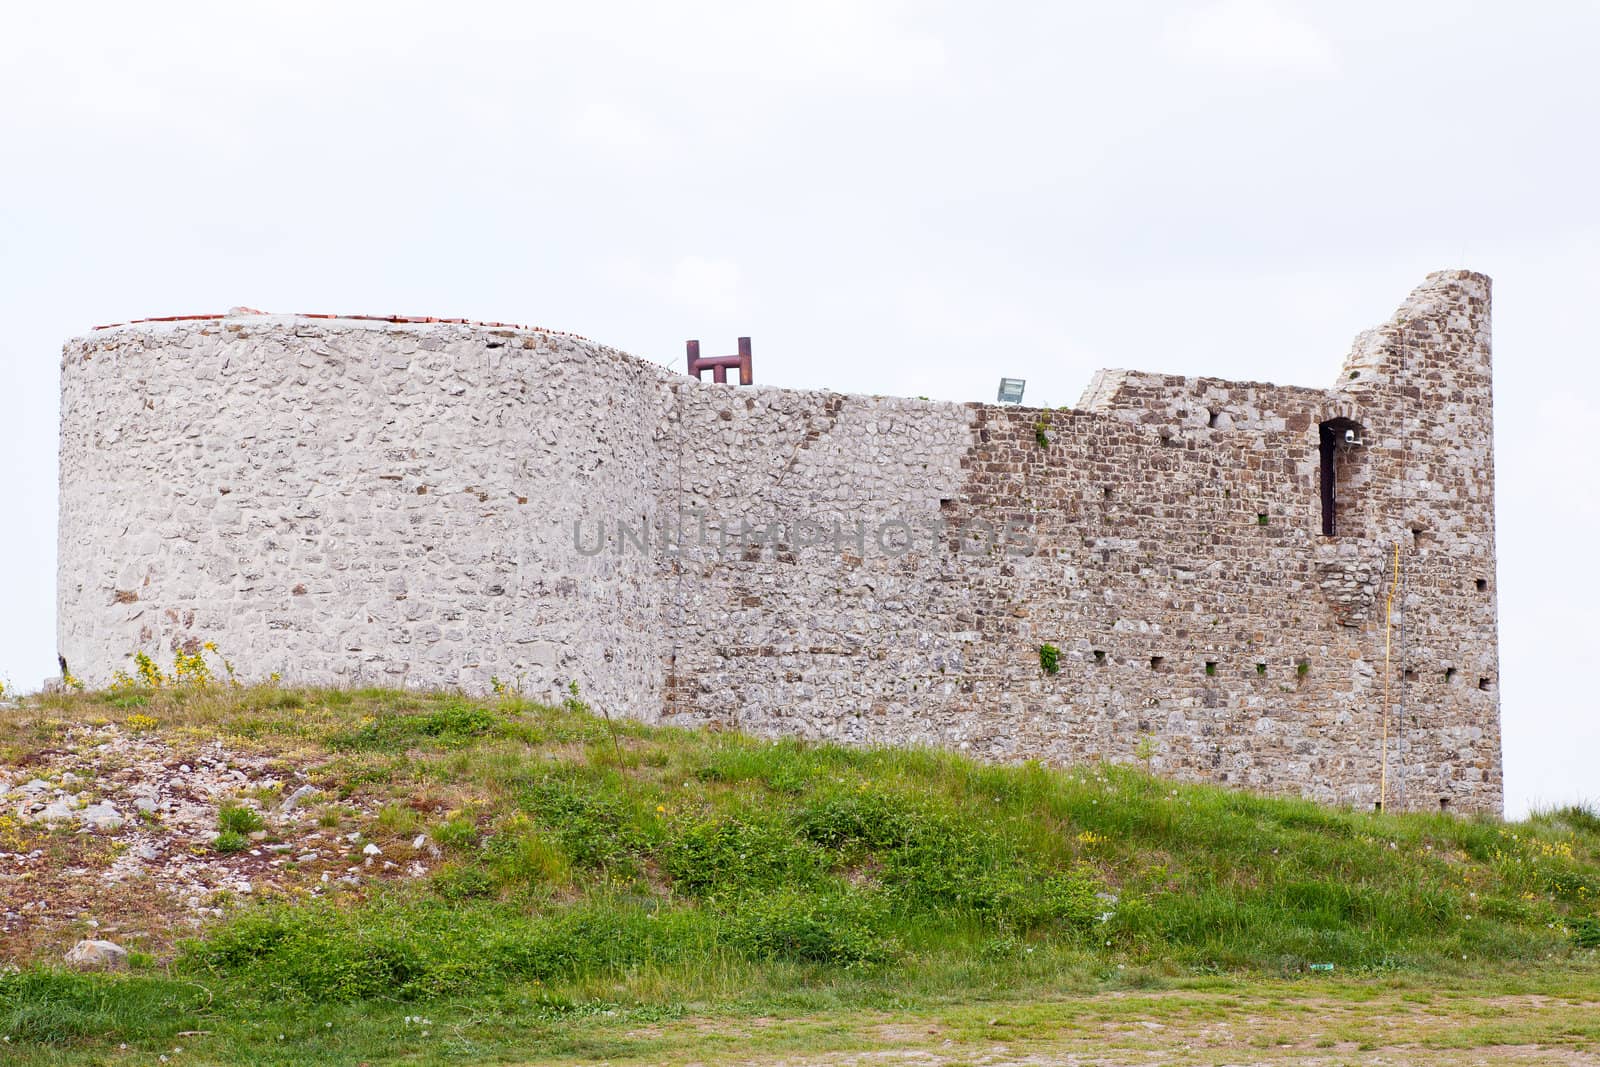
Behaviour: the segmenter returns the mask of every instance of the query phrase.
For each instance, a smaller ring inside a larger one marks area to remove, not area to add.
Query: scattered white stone
[[[127,821],[110,802],[102,802],[91,806],[76,814],[86,827],[100,831],[113,831],[119,828]]]
[[[252,783],[266,780],[270,755],[227,757],[220,743],[180,772],[171,768],[172,749],[164,739],[105,726],[74,728],[63,754],[35,770],[40,776],[24,784],[16,774],[0,782],[0,794],[10,785],[10,800],[0,809],[26,819],[75,828],[80,833],[119,831],[126,846],[106,866],[78,867],[57,872],[69,882],[89,889],[147,881],[184,908],[171,922],[195,928],[224,910],[213,905],[232,896],[236,904],[255,896],[257,877],[263,894],[276,889],[292,858],[306,864],[356,861],[345,876],[303,867],[299,880],[321,878],[309,888],[316,897],[406,873],[360,831],[348,834],[299,824],[309,832],[269,843],[271,832],[259,830],[247,836],[257,843],[237,853],[215,854],[194,847],[216,835],[217,805],[239,796],[239,773]],[[20,900],[0,907],[3,922],[61,924],[72,919],[55,914],[46,900]],[[28,854],[0,855],[0,872],[25,871],[44,855],[41,849]],[[303,812],[282,821],[291,825],[304,818],[305,798],[326,793],[314,786],[302,785],[290,794]],[[87,913],[74,913],[81,937],[115,932],[95,928]],[[259,806],[277,817],[279,796]],[[364,824],[376,813],[358,809],[352,812]],[[431,840],[419,834],[420,846],[437,855]],[[66,760],[74,760],[75,775],[65,770]],[[293,777],[281,786],[286,792],[297,782]]]
[[[301,802],[312,796],[319,790],[314,786],[307,784],[298,788],[286,797],[280,806],[280,811],[286,814],[293,812]]]
[[[125,969],[128,964],[128,953],[124,948],[112,942],[103,940],[81,940],[65,956],[66,961],[73,966],[85,969],[95,969],[116,970]]]
[[[45,807],[38,817],[43,822],[62,822],[71,820],[75,814],[70,802],[64,798],[53,801]]]
[[[412,850],[421,850],[426,844],[428,840],[426,834],[418,834],[411,843]]]

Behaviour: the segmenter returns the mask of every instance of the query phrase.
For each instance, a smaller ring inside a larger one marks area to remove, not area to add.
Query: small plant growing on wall
[[[1059,670],[1059,650],[1056,646],[1047,643],[1039,646],[1039,659],[1041,668],[1047,675],[1056,675]]]
[[[1050,442],[1047,432],[1050,425],[1050,411],[1042,412],[1034,425],[1036,445],[1041,449],[1049,449]]]

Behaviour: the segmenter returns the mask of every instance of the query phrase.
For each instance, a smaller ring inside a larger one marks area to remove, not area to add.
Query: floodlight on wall
[[[1021,404],[1024,393],[1025,379],[1007,378],[1003,377],[1000,381],[997,397],[998,403]]]

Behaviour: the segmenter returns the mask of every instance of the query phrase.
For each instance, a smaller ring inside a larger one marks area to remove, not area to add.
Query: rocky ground
[[[214,738],[176,738],[108,724],[73,728],[46,748],[0,763],[0,961],[15,963],[65,952],[79,939],[112,939],[132,950],[159,953],[236,902],[271,895],[298,898],[360,893],[374,879],[419,877],[433,867],[438,851],[424,835],[394,841],[373,826],[376,813],[357,798],[333,799],[311,782],[314,767],[288,767],[269,753],[248,751]],[[219,809],[235,805],[258,812],[264,825],[234,852],[218,850]]]

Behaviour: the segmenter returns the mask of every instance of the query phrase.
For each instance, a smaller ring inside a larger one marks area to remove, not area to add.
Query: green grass
[[[293,754],[334,803],[358,800],[377,814],[364,832],[381,839],[425,833],[443,856],[427,879],[372,885],[365,898],[339,903],[268,900],[240,905],[174,954],[123,977],[69,975],[41,966],[0,977],[0,1034],[18,1055],[65,1063],[118,1045],[157,1051],[195,1030],[218,1061],[268,1063],[520,1056],[648,1059],[662,1050],[638,1029],[698,1015],[923,1010],[984,998],[1218,981],[1313,981],[1311,965],[1332,963],[1339,979],[1457,983],[1466,973],[1577,974],[1591,991],[1600,926],[1600,817],[1572,808],[1513,824],[1432,814],[1374,814],[1162,780],[1130,766],[990,766],[940,751],[856,748],[604,722],[579,706],[373,690],[336,692],[216,689],[46,698],[4,725],[6,753],[47,746],[65,722],[120,718],[135,705],[176,740],[211,735]],[[219,851],[263,827],[254,809],[232,805],[221,812]],[[463,1018],[452,1054],[404,1016]],[[696,1037],[695,1056],[716,1053]]]

